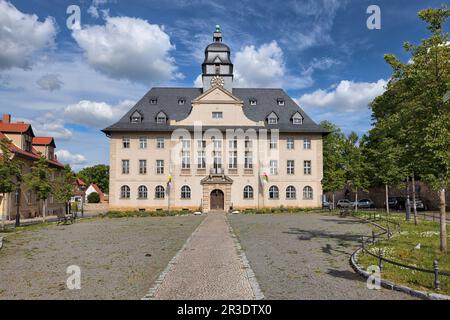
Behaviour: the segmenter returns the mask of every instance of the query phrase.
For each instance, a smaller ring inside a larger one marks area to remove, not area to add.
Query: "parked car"
[[[366,209],[371,208],[375,208],[375,206],[374,202],[370,199],[360,199],[362,200],[358,200],[358,208]],[[353,202],[353,207],[355,207],[356,206],[356,202]]]
[[[388,204],[390,209],[399,210],[403,210],[405,207],[405,202],[406,202],[405,198],[399,197],[389,197],[388,200]]]
[[[416,198],[416,206],[417,210],[423,211],[428,210],[426,205],[422,199],[418,198]],[[410,205],[413,206],[413,203]]]
[[[337,202],[336,207],[340,209],[343,208],[351,208],[353,206],[353,202],[349,201],[351,200],[345,199],[341,199]]]
[[[322,208],[324,209],[328,209],[330,210],[332,205],[331,204],[329,201],[325,200],[323,200],[322,203]]]

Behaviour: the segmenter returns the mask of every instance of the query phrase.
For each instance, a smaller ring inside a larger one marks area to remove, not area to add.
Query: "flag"
[[[166,183],[166,188],[168,194],[172,181],[172,177],[173,176],[169,175]]]
[[[265,171],[262,175],[263,181],[267,183],[269,182],[269,178],[266,172]]]

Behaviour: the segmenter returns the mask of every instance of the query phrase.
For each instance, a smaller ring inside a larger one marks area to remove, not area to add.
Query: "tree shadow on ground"
[[[283,233],[288,234],[297,235],[298,240],[311,240],[316,238],[321,239],[333,239],[354,242],[358,242],[365,235],[359,234],[348,234],[334,233],[321,230],[305,230],[298,228],[289,228],[288,231],[283,231]]]
[[[345,250],[334,249],[330,244],[326,244],[323,248],[322,246],[322,252],[331,256],[333,251],[342,254],[347,255],[351,255],[351,252],[343,251]]]
[[[361,277],[352,271],[346,270],[328,269],[327,274],[337,278],[340,278],[348,280],[356,280],[363,281]]]

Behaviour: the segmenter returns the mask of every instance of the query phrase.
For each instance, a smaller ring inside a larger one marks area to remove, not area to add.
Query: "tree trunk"
[[[416,195],[416,191],[415,176],[413,172],[412,179],[412,186],[413,190],[412,194],[413,198],[413,204],[414,222],[416,226],[417,224],[417,212]]]
[[[335,192],[333,192],[332,199],[333,199],[332,202],[332,208],[334,211],[335,207]]]
[[[358,188],[356,188],[355,197],[355,212],[358,212]]]
[[[445,188],[443,188],[439,191],[440,205],[440,248],[441,252],[446,253],[447,253],[447,242],[446,221],[446,205],[445,192]]]
[[[388,216],[390,213],[389,202],[388,198],[389,200],[389,188],[388,184],[385,184],[385,194],[386,208]]]
[[[46,199],[44,199],[43,202],[43,221],[45,224],[46,220]]]
[[[410,205],[410,189],[409,176],[407,176],[406,183],[406,194],[407,192],[406,199],[405,207],[406,211],[406,221],[410,221],[411,206]]]
[[[6,195],[7,194],[3,193],[2,204],[1,221],[1,229],[4,230],[5,226],[4,217],[5,219],[5,210],[7,210],[6,206],[7,204],[6,199]]]

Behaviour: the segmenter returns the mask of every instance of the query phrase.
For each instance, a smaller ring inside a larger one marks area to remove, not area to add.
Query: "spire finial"
[[[213,41],[216,42],[220,42],[222,41],[222,37],[220,25],[217,24],[215,27],[215,30],[213,36]]]
[[[221,32],[220,27],[220,25],[216,24],[215,28],[215,32],[220,33]]]

